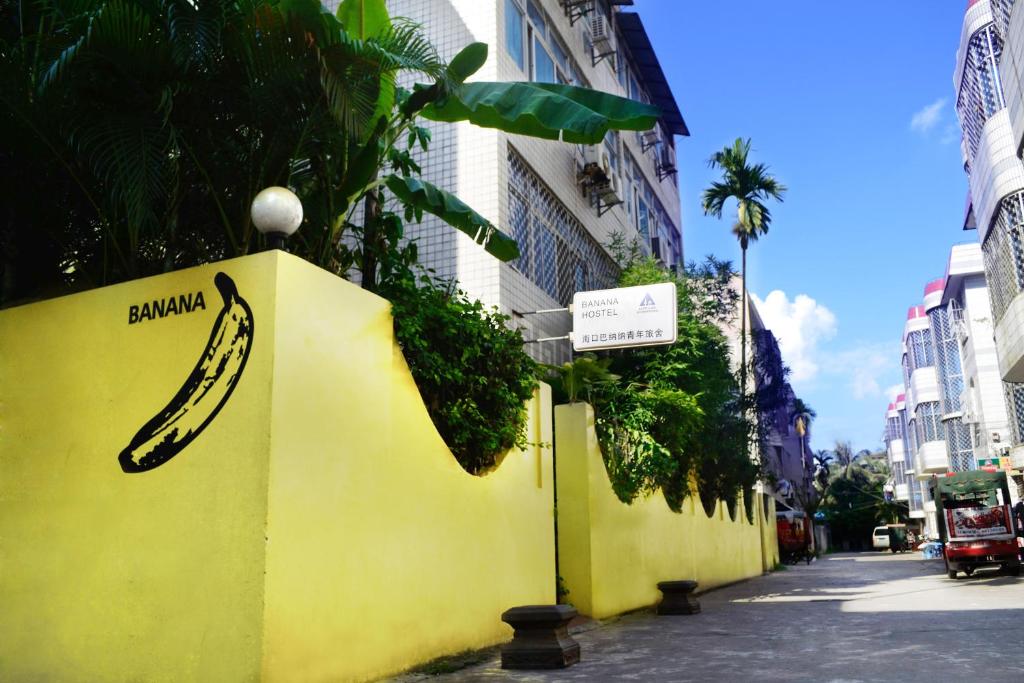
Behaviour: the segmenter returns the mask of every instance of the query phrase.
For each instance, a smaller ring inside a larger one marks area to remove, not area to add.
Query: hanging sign
[[[675,282],[613,289],[578,292],[573,297],[572,309],[573,325],[572,338],[574,351],[580,351],[671,344],[677,340],[677,298]]]

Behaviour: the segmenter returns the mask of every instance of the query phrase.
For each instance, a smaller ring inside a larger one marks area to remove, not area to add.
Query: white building
[[[947,266],[941,303],[948,312],[951,333],[959,352],[962,365],[961,379],[955,388],[961,393],[956,409],[969,432],[969,438],[975,463],[980,466],[996,464],[1003,448],[1010,443],[1011,437],[993,333],[991,310],[980,245],[975,242],[953,246]]]
[[[952,246],[944,277],[926,284],[923,305],[910,307],[904,327],[902,363],[905,392],[887,407],[886,420],[886,442],[895,499],[907,502],[911,518],[924,519],[926,533],[935,535],[935,502],[929,499],[927,481],[935,475],[1001,465],[999,458],[1010,438],[1002,380],[998,366],[981,247],[976,242]]]
[[[1024,156],[1024,3],[1013,0],[991,0],[993,17],[998,32],[1004,42],[998,68],[1013,135],[1013,145],[1018,157]]]
[[[964,228],[977,228],[988,285],[998,371],[1003,384],[1008,430],[981,435],[988,442],[979,447],[975,438],[975,451],[1010,455],[1001,465],[1022,485],[1019,470],[1024,464],[1024,245],[1021,230],[1024,225],[1024,165],[1020,157],[1024,131],[1024,111],[1020,73],[1024,48],[1024,18],[1020,3],[1013,0],[969,0],[963,24],[955,74],[956,108],[963,134],[961,147],[970,190]]]
[[[456,194],[518,242],[522,256],[512,263],[500,263],[463,235],[430,217],[407,232],[418,241],[421,263],[443,277],[455,277],[469,294],[510,314],[527,339],[565,335],[571,322],[567,314],[531,315],[533,311],[567,306],[575,291],[614,287],[618,270],[606,247],[615,235],[637,242],[671,267],[683,262],[679,197],[675,169],[675,136],[689,133],[638,15],[619,8],[632,2],[617,0],[388,0],[390,14],[418,21],[445,60],[475,40],[489,45],[489,58],[474,79],[505,81],[529,80],[576,84],[652,103],[662,108],[663,116],[653,132],[610,132],[603,145],[583,146],[527,138],[464,124],[429,124],[434,138],[422,169],[424,178]],[[531,345],[534,355],[546,363],[568,360],[569,348],[567,341]],[[609,176],[608,187],[599,191],[582,170],[590,162]]]

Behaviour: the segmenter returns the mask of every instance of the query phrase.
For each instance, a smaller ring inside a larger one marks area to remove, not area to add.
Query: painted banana
[[[239,294],[233,280],[223,272],[218,272],[213,281],[223,299],[223,306],[216,320],[206,347],[188,378],[163,410],[159,412],[140,429],[118,458],[122,470],[127,473],[148,471],[163,464],[179,453],[195,439],[216,416],[228,399],[240,378],[250,352],[253,338],[253,314],[248,304]]]

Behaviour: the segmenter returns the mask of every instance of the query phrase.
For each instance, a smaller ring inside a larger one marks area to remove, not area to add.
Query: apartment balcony
[[[971,165],[969,180],[971,195],[981,242],[987,237],[1002,198],[1024,188],[1024,167],[1017,156],[1008,112],[1005,108],[998,111],[984,124],[979,147]]]
[[[913,371],[910,382],[911,386],[912,402],[908,407],[908,420],[911,413],[915,412],[919,403],[939,401],[940,399],[936,370],[934,366],[925,366],[917,369]]]
[[[921,445],[915,457],[915,470],[918,480],[928,479],[931,474],[946,473],[949,469],[949,459],[946,441],[930,441]]]
[[[903,501],[909,500],[909,488],[907,484],[896,484],[894,488],[894,495],[896,500]]]
[[[1012,300],[1004,313],[995,326],[996,347],[1000,373],[1004,381],[1017,383],[1024,382],[1024,293],[1020,293]]]
[[[888,446],[890,458],[892,462],[903,462],[905,459],[905,453],[902,439],[897,439],[890,442]]]

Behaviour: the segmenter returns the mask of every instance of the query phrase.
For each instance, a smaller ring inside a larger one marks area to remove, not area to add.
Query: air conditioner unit
[[[670,145],[663,143],[661,143],[658,150],[659,160],[662,166],[674,168],[675,166],[675,156]]]
[[[609,172],[607,176],[608,180],[606,183],[597,186],[596,191],[603,202],[607,205],[618,204],[622,202],[621,182],[620,177],[616,174]]]
[[[589,178],[592,183],[599,184],[604,184],[612,174],[610,159],[607,151],[603,144],[589,145],[583,147],[583,158],[584,164],[583,171],[583,175]]]
[[[613,50],[611,33],[612,33],[610,22],[601,12],[596,12],[591,18],[590,22],[591,36],[593,47],[596,54],[603,54]]]
[[[668,144],[662,142],[658,148],[656,168],[656,173],[659,179],[662,180],[671,175],[676,173],[675,156],[673,148]]]
[[[645,132],[638,133],[642,150],[644,152],[659,144],[660,140],[660,136],[656,130],[653,129]]]

